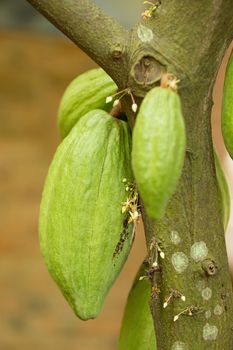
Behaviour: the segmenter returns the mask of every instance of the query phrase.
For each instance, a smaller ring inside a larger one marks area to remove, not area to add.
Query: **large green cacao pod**
[[[100,110],[93,110],[85,115],[79,121],[58,148],[49,170],[44,189],[41,203],[39,228],[40,234],[40,247],[49,271],[78,317],[85,320],[96,317],[101,310],[106,294],[118,275],[129,253],[131,242],[132,224],[127,225],[129,235],[121,251],[114,257],[115,248],[119,241],[121,232],[125,229],[127,221],[127,215],[122,213],[122,202],[126,201],[127,195],[123,178],[132,181],[132,172],[130,167],[131,145],[131,139],[127,123],[111,117],[107,112]]]
[[[177,183],[181,175],[184,159],[186,143],[185,127],[181,107],[180,98],[176,93],[169,89],[160,87],[156,87],[147,94],[142,102],[137,118],[133,134],[133,139],[132,162],[135,178],[148,215],[154,219],[160,219],[164,214],[168,201],[176,189]]]
[[[137,274],[134,282],[130,292],[128,298],[123,317],[120,334],[118,346],[118,350],[157,350],[156,341],[153,322],[149,306],[149,302],[151,297],[151,282],[147,279],[139,280],[139,277],[145,275],[145,266],[142,264]]]
[[[225,231],[226,233],[226,231],[230,216],[230,212],[231,202],[229,190],[227,182],[224,173],[217,155],[214,151],[215,166],[219,192],[220,200],[220,205],[222,220],[223,226]]]
[[[224,142],[229,154],[233,160],[233,51],[232,51],[227,67],[225,76],[224,87],[223,99],[222,108],[222,131]]]
[[[96,68],[83,73],[73,80],[67,88],[61,100],[58,113],[58,125],[61,137],[64,138],[80,118],[92,109],[103,109],[109,111],[111,108],[112,104],[105,104],[106,97],[110,96],[117,90],[117,86],[104,70],[100,68]]]

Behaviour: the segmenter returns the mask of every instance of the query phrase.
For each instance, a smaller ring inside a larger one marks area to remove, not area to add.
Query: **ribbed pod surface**
[[[184,123],[179,96],[171,90],[166,88],[156,87],[149,92],[145,97],[142,103],[137,117],[133,135],[133,140],[132,163],[137,184],[148,214],[152,218],[160,219],[164,214],[168,201],[174,192],[181,174],[184,160],[186,140]]]
[[[126,241],[122,251],[113,259],[113,254],[120,237],[126,217],[121,211],[122,205],[126,198],[125,186],[122,181],[123,177],[132,182],[132,173],[130,165],[131,141],[129,130],[127,124],[112,117],[104,111],[94,110],[84,116],[76,125],[58,148],[49,170],[42,198],[40,214],[40,242],[41,250],[49,270],[64,295],[78,316],[83,319],[95,318],[101,310],[106,294],[119,273],[129,253],[131,242],[132,223],[128,225],[129,237]]]

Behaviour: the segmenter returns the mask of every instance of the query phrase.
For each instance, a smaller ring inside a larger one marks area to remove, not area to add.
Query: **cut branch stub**
[[[166,67],[162,64],[154,57],[151,55],[143,55],[136,60],[136,63],[132,66],[129,80],[129,85],[134,87],[134,91],[135,95],[143,97],[147,91],[156,85],[158,85],[163,75],[166,71]]]
[[[165,71],[165,67],[161,65],[158,61],[151,56],[143,56],[135,65],[133,68],[134,70],[134,77],[137,83],[139,84],[143,84],[144,86],[155,83],[159,80],[160,80],[164,71]]]

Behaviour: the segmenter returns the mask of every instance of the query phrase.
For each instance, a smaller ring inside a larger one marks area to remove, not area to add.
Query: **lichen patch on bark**
[[[207,322],[203,328],[203,339],[207,341],[211,341],[216,340],[216,339],[218,335],[218,329],[215,325],[211,325],[208,323]]]
[[[192,258],[195,262],[199,262],[204,260],[208,254],[208,249],[206,243],[203,241],[199,241],[201,242],[197,242],[192,245],[191,248],[190,254]]]
[[[154,35],[153,34],[152,30],[141,24],[138,27],[137,32],[138,38],[143,42],[148,42],[152,41]]]
[[[178,341],[174,343],[171,350],[189,350],[188,346],[186,346],[188,345],[182,342]]]
[[[196,287],[199,292],[201,292],[205,287],[205,280],[198,280],[196,283]]]
[[[171,261],[173,266],[176,271],[176,272],[181,273],[185,271],[188,266],[189,262],[188,257],[182,252],[175,252],[172,256]]]
[[[210,312],[212,311],[208,310],[205,312],[205,316],[207,320],[208,319],[210,318],[212,313]]]
[[[222,306],[218,304],[217,304],[214,309],[214,314],[218,316],[220,316],[223,312],[224,311],[223,306]]]
[[[181,238],[178,232],[176,231],[171,231],[170,237],[171,241],[174,245],[178,245],[181,241]]]
[[[204,289],[203,288],[201,295],[202,293],[202,298],[207,301],[212,297],[212,290],[208,287]]]

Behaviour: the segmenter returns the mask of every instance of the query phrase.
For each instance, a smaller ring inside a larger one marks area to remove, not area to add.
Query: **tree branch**
[[[122,69],[127,65],[127,59],[126,50],[128,38],[128,31],[121,26],[118,22],[106,14],[89,0],[65,0],[61,1],[55,0],[27,0],[32,6],[42,14],[61,31],[86,53],[108,73],[115,81],[118,84],[123,81],[122,73],[126,69]]]
[[[157,274],[152,282],[153,287],[158,286],[161,291],[157,299],[150,302],[156,329],[158,346],[159,350],[178,349],[202,350],[209,349],[231,349],[233,345],[233,339],[230,328],[233,321],[232,314],[232,289],[227,261],[223,228],[220,218],[220,214],[214,163],[210,121],[212,104],[212,92],[214,81],[225,51],[232,38],[233,26],[233,9],[231,0],[207,0],[204,5],[202,0],[191,1],[181,0],[164,0],[152,20],[142,22],[144,32],[153,32],[149,50],[142,41],[138,46],[142,53],[145,49],[151,57],[152,65],[164,65],[166,70],[176,75],[181,81],[179,92],[182,102],[182,107],[186,125],[187,141],[187,153],[182,176],[176,193],[170,200],[165,217],[156,223],[148,219],[144,210],[143,217],[149,254],[151,245],[154,239],[162,241],[166,257],[164,261],[160,261],[162,275]],[[171,287],[182,292],[186,298],[185,303],[177,300],[164,310],[163,305]],[[214,275],[208,274],[203,268],[203,262],[213,264],[215,271]],[[205,257],[195,260],[195,253],[201,254],[202,248],[206,249]],[[177,247],[171,238],[174,233],[179,237],[180,241]],[[132,80],[138,85],[137,76],[131,68]],[[216,306],[222,311],[218,314],[215,310]],[[177,319],[173,320],[175,315],[182,315]],[[135,38],[138,34],[137,28],[134,32]],[[178,269],[183,266],[183,271]]]

